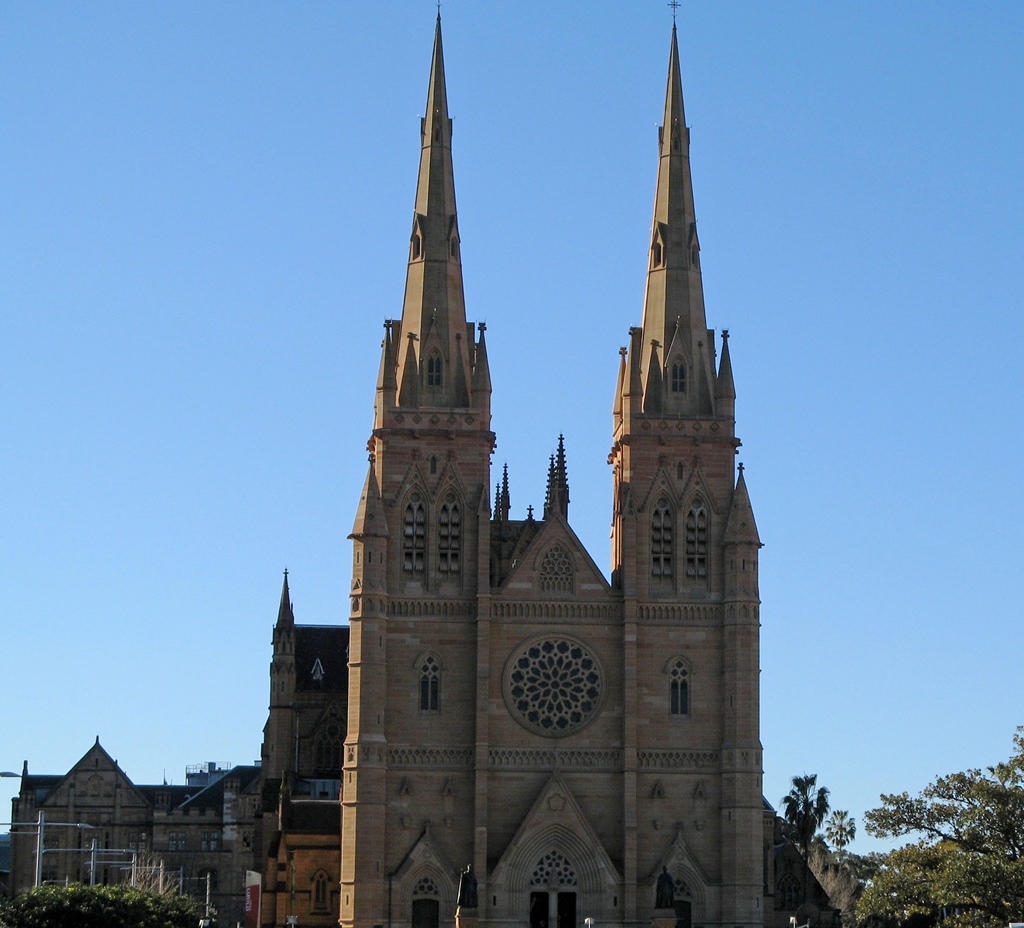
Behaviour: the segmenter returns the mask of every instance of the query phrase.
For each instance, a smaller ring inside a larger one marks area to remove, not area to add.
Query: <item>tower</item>
[[[348,715],[341,774],[340,923],[348,928],[433,928],[455,917],[460,870],[472,865],[477,891],[463,895],[460,917],[489,925],[574,928],[587,916],[607,925],[651,925],[659,874],[668,873],[677,925],[759,926],[763,923],[761,762],[758,699],[758,536],[742,471],[736,469],[735,394],[726,332],[719,358],[706,323],[676,32],[672,35],[643,316],[621,352],[613,413],[612,580],[607,580],[570,527],[569,469],[563,440],[551,458],[542,518],[513,519],[507,469],[490,497],[490,382],[484,326],[466,322],[440,17],[435,30],[401,319],[385,321],[367,473],[352,530]]]

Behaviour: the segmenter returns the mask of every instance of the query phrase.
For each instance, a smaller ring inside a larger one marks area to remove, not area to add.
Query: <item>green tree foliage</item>
[[[782,799],[783,817],[790,828],[792,837],[806,859],[812,841],[819,826],[824,820],[829,810],[829,790],[824,787],[817,788],[817,774],[809,775],[793,776],[791,791]]]
[[[983,770],[973,769],[938,778],[914,798],[907,793],[881,796],[882,805],[864,815],[868,833],[881,838],[917,837],[915,841],[886,854],[858,904],[858,915],[898,922],[934,922],[942,918],[945,928],[997,928],[1024,916],[1024,727],[1014,737],[1015,752],[1008,761]]]
[[[827,840],[836,850],[841,861],[844,857],[846,849],[856,835],[856,825],[855,820],[846,810],[833,810],[825,825],[825,836]]]
[[[69,887],[47,886],[38,888],[0,904],[0,927],[5,928],[195,928],[199,920],[199,906],[194,900],[184,897],[152,894],[122,886],[96,886],[73,885]]]

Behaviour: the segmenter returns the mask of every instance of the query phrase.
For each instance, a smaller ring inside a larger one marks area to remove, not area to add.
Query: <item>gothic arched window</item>
[[[440,688],[441,670],[440,663],[434,655],[426,655],[420,662],[419,706],[421,711],[440,712]]]
[[[704,502],[698,498],[693,501],[686,520],[686,574],[689,579],[706,579],[708,571],[707,563],[708,546],[707,542],[708,532],[708,516]]]
[[[427,365],[427,386],[440,387],[442,384],[442,359],[439,353],[435,352],[428,358]]]
[[[340,709],[333,703],[329,708],[326,716],[319,726],[314,737],[315,766],[317,773],[333,778],[340,777],[342,748],[346,732]]]
[[[415,574],[422,574],[425,569],[425,542],[426,532],[425,507],[418,496],[413,496],[405,510],[403,536],[403,571]]]
[[[685,661],[680,658],[673,662],[669,671],[670,681],[670,714],[675,715],[688,715],[689,709],[689,670]]]
[[[438,514],[438,568],[441,573],[450,574],[457,574],[460,569],[461,537],[461,518],[459,504],[450,495]]]
[[[323,911],[328,908],[329,896],[329,884],[328,875],[324,870],[319,870],[315,875],[313,879],[314,886],[313,891],[313,908],[317,911]]]
[[[668,503],[665,499],[660,499],[652,513],[651,526],[651,576],[668,578],[672,576],[673,544],[673,515]]]
[[[682,360],[677,358],[672,362],[670,373],[670,389],[672,393],[686,393],[686,369],[685,364]]]

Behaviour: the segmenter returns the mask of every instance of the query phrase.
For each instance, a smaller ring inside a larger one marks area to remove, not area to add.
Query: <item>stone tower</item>
[[[490,387],[484,326],[466,322],[440,18],[435,33],[401,320],[385,321],[368,469],[353,529],[348,712],[341,785],[340,922],[352,928],[430,928],[459,919],[489,925],[574,928],[590,916],[600,925],[651,925],[658,875],[668,873],[677,926],[760,926],[763,922],[761,759],[758,698],[758,536],[742,472],[735,467],[734,386],[725,332],[719,360],[705,316],[676,35],[673,27],[643,317],[622,349],[613,412],[613,555],[609,583],[570,527],[568,469],[563,441],[551,458],[543,518],[512,519],[507,470],[491,495]],[[460,870],[473,869],[458,900]]]

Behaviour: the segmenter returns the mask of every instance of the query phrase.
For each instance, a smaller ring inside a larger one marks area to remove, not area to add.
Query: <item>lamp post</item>
[[[39,809],[37,823],[36,861],[34,886],[38,888],[42,883],[42,862],[44,850],[44,831],[46,826],[55,827],[72,827],[80,829],[94,829],[96,826],[85,823],[46,822],[44,811]]]

